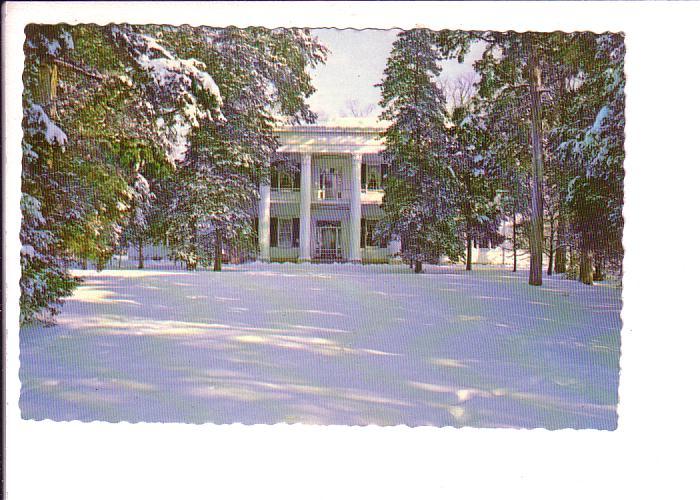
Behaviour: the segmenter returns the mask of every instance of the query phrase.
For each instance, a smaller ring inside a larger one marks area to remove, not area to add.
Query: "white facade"
[[[268,181],[270,185],[261,185],[258,218],[259,259],[265,261],[310,261],[388,262],[400,249],[398,241],[378,241],[373,235],[373,226],[383,214],[380,207],[383,197],[383,169],[380,155],[383,145],[379,135],[382,129],[378,127],[298,126],[278,130],[281,146],[278,151],[299,167],[299,174],[292,176],[274,173]]]
[[[275,174],[259,187],[260,198],[257,209],[258,260],[280,262],[330,261],[376,263],[400,262],[400,240],[382,241],[373,236],[373,228],[382,216],[384,171],[381,155],[383,144],[380,134],[384,129],[378,126],[307,126],[285,127],[277,131],[281,145],[278,151],[297,166],[298,173],[294,176]],[[471,261],[475,264],[511,264],[512,252],[506,248],[481,248],[473,247]],[[160,260],[168,258],[167,245],[144,245],[144,260]],[[138,248],[129,246],[128,259],[138,260]],[[448,263],[449,259],[444,257],[438,262]],[[509,232],[504,225],[504,235]]]

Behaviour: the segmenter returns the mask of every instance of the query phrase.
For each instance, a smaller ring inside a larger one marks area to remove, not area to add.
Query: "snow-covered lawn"
[[[24,419],[174,422],[356,424],[574,428],[615,429],[620,347],[621,289],[606,284],[590,287],[558,278],[546,279],[544,287],[528,287],[526,273],[482,267],[468,274],[460,268],[428,267],[426,274],[416,275],[403,266],[251,264],[229,267],[221,273],[172,270],[133,270],[81,271],[85,282],[65,304],[54,327],[33,326],[21,330],[21,408]]]

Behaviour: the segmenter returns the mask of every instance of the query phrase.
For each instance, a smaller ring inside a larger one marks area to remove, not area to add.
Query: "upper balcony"
[[[300,189],[276,189],[272,188],[271,191],[271,201],[294,203],[300,203]]]
[[[337,204],[349,204],[351,198],[351,194],[350,190],[333,191],[324,189],[314,189],[311,198],[312,203],[326,204],[330,205]],[[289,203],[300,203],[300,189],[296,188],[282,189],[274,187],[271,191],[271,200],[276,202]],[[366,204],[374,204],[379,205],[383,202],[384,190],[380,188],[376,189],[367,189],[365,188],[361,190],[361,203]]]
[[[316,154],[304,153],[286,153],[280,161],[288,164],[271,170],[271,200],[276,202],[291,203],[300,203],[303,182],[309,182],[310,202],[321,205],[348,205],[352,198],[352,176],[353,154],[323,153]],[[382,204],[384,192],[383,187],[386,177],[387,169],[378,153],[362,154],[360,178],[360,201],[364,204]],[[310,162],[310,176],[308,180],[301,179],[302,162]]]

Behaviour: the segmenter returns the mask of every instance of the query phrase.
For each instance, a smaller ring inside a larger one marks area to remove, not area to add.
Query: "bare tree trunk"
[[[565,273],[567,265],[567,249],[564,243],[565,241],[564,234],[564,221],[560,220],[557,230],[557,241],[555,253],[555,258],[554,273]]]
[[[144,269],[144,265],[143,244],[143,240],[139,238],[138,243],[138,269]]]
[[[557,226],[556,237],[554,273],[565,273],[567,266],[567,249],[566,244],[567,222],[564,211],[564,195],[560,189],[559,198],[559,218]]]
[[[580,250],[580,269],[579,278],[582,283],[589,285],[593,285],[593,252],[585,247]]]
[[[558,274],[566,273],[567,267],[567,248],[563,243],[559,242],[555,250],[554,272]]]
[[[190,227],[192,234],[190,246],[190,254],[187,258],[186,268],[188,271],[192,270],[196,270],[198,258],[197,253],[197,238],[196,223],[194,220],[190,222]]]
[[[414,272],[417,273],[421,273],[422,271],[422,261],[416,261],[415,263]]]
[[[238,256],[236,251],[236,258],[234,258],[234,247],[233,243],[229,240],[228,247],[228,264],[232,264],[236,263]]]
[[[605,265],[604,261],[602,257],[597,257],[595,260],[593,279],[593,281],[603,281],[605,278]]]
[[[543,227],[543,200],[542,195],[543,173],[543,156],[541,140],[541,121],[540,110],[541,72],[537,57],[532,46],[531,33],[524,33],[524,39],[528,60],[528,73],[531,115],[532,157],[532,190],[531,199],[532,206],[530,244],[530,264],[529,285],[540,286],[542,282]]]
[[[54,121],[57,117],[57,110],[56,103],[58,76],[57,65],[50,63],[41,63],[39,70],[39,79],[40,83],[39,88],[39,96],[42,105],[46,107],[46,111]]]
[[[513,243],[512,247],[513,253],[513,267],[512,272],[517,272],[517,233],[516,212],[514,207],[513,214]]]
[[[214,271],[222,271],[222,241],[220,229],[217,228],[215,231],[215,250],[214,267]]]
[[[88,268],[88,260],[87,256],[83,256],[82,261],[82,269],[85,270]]]
[[[472,245],[473,243],[471,238],[468,238],[467,243],[466,269],[467,271],[471,271],[472,269]]]
[[[548,263],[547,276],[551,276],[553,272],[553,263],[555,254],[554,245],[554,235],[555,233],[553,216],[550,220],[550,233],[549,244]]]

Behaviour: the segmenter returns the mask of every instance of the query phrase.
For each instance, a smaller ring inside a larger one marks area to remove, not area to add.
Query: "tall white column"
[[[311,179],[311,154],[306,154],[302,155],[300,182],[300,203],[299,250],[299,261],[309,261],[311,258],[311,190],[312,186]]]
[[[258,215],[258,229],[259,251],[259,260],[266,262],[270,262],[270,188],[269,181],[263,181],[260,186],[259,192],[260,196]]]
[[[351,181],[350,215],[349,242],[349,252],[348,259],[352,262],[361,263],[361,252],[360,248],[361,230],[361,176],[362,154],[352,154]]]

